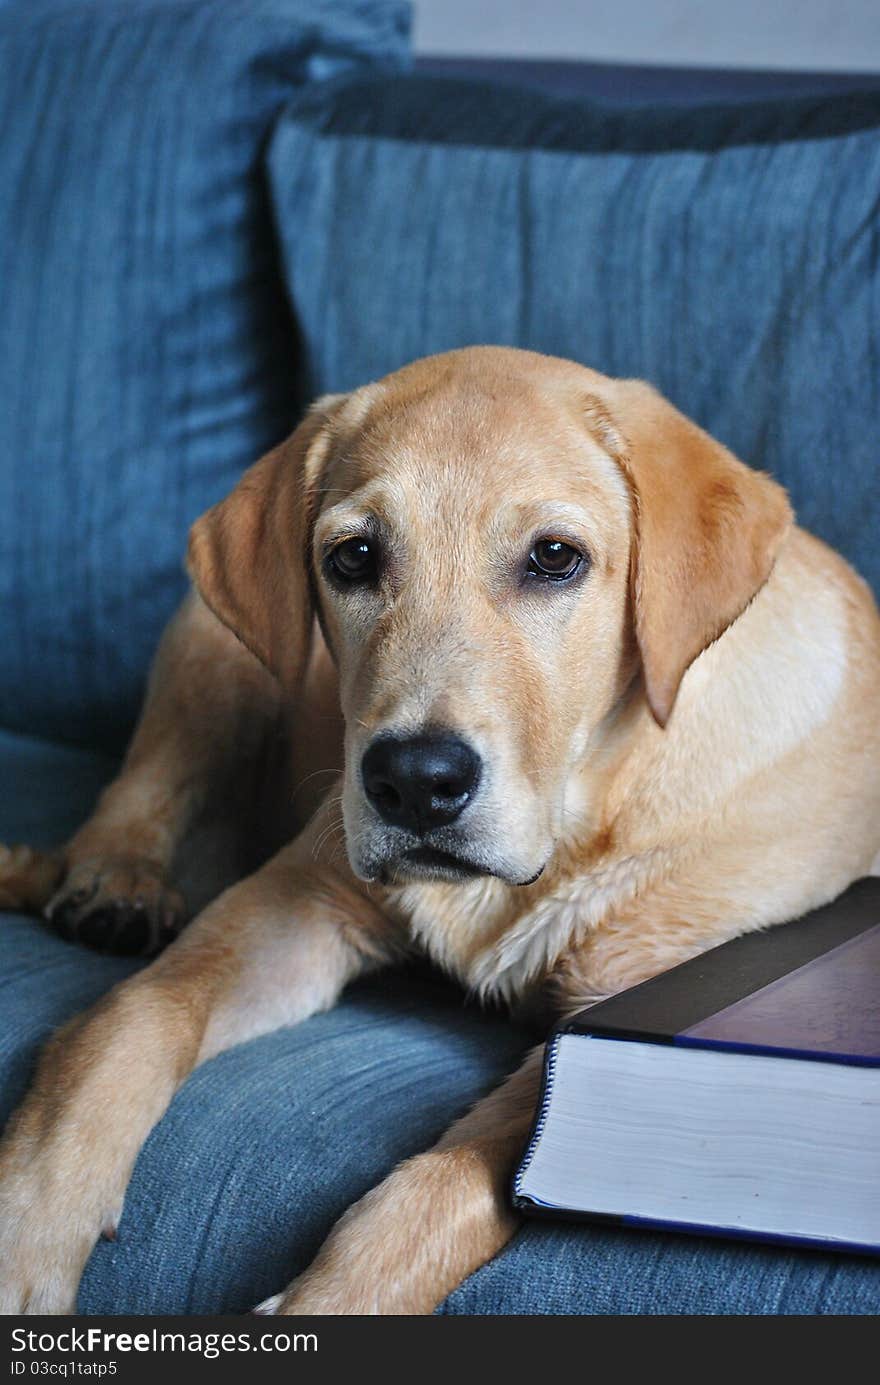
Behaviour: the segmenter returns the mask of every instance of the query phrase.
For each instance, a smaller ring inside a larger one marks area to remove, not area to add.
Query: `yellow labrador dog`
[[[143,715],[123,768],[91,819],[56,858],[20,849],[5,856],[0,883],[7,906],[45,908],[64,933],[108,946],[158,948],[193,911],[197,918],[155,961],[53,1037],[0,1153],[0,1306],[7,1312],[71,1312],[83,1266],[98,1235],[115,1227],[138,1148],[192,1068],[226,1048],[330,1006],[350,979],[420,950],[476,992],[517,1002],[542,994],[564,1015],[738,934],[788,919],[829,899],[870,868],[880,848],[880,620],[869,590],[840,557],[794,525],[784,491],[740,462],[640,381],[614,381],[573,363],[512,350],[480,347],[424,360],[348,396],[321,399],[290,440],[255,465],[228,498],[195,523],[188,558],[195,589],[164,636]],[[505,1190],[532,1116],[539,1078],[538,1052],[428,1151],[405,1162],[339,1221],[311,1268],[261,1309],[281,1313],[425,1313],[504,1244],[516,1225]]]

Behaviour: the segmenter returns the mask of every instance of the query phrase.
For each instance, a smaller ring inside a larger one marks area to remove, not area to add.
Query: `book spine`
[[[719,1240],[823,1251],[830,1254],[859,1255],[880,1259],[880,1244],[844,1241],[792,1234],[788,1235],[751,1229],[715,1225],[710,1223],[686,1223],[673,1220],[651,1219],[628,1214],[612,1214],[569,1209],[522,1196],[516,1202],[517,1210],[529,1217],[541,1221],[555,1221],[639,1232],[715,1238]]]
[[[543,1132],[548,1114],[561,1033],[555,1033],[547,1043],[545,1049],[541,1096],[527,1146],[515,1172],[513,1182],[513,1198],[515,1205],[520,1205],[522,1180],[529,1166],[538,1142]]]

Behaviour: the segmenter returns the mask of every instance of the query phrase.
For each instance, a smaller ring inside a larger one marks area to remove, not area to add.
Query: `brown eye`
[[[529,556],[528,572],[530,576],[556,581],[564,581],[574,576],[583,566],[585,559],[581,553],[570,545],[559,540],[551,539],[542,539],[535,544]]]
[[[353,538],[343,542],[333,549],[327,560],[328,574],[345,584],[365,583],[374,581],[377,574],[377,553],[373,544],[365,538]]]

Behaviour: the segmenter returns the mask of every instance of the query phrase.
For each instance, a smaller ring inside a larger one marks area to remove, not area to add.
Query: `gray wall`
[[[880,72],[880,0],[415,0],[415,45],[419,53],[581,59],[676,65],[732,66],[834,71]]]

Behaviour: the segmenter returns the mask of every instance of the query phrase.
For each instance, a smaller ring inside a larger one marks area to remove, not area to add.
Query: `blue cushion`
[[[86,1313],[204,1313],[244,1311],[283,1286],[310,1261],[337,1217],[402,1158],[428,1147],[451,1121],[516,1065],[526,1040],[509,1026],[465,1006],[451,986],[411,977],[391,977],[351,989],[337,1008],[304,1024],[243,1045],[202,1066],[184,1086],[138,1158],[116,1241],[97,1245],[83,1279],[79,1307]],[[140,966],[137,962],[97,956],[59,940],[34,920],[2,915],[3,945],[0,961],[0,1120],[24,1095],[38,1047],[49,1032]]]
[[[32,919],[0,912],[0,1123],[24,1093],[37,1047],[52,1029],[92,1002],[118,980],[129,974],[137,964],[121,959],[98,957],[57,939],[44,924]],[[116,762],[107,756],[0,730],[0,842],[50,846],[63,842],[89,814],[100,791],[117,770]]]
[[[502,1022],[466,1008],[450,987],[402,978],[388,979],[353,988],[334,1011],[232,1050],[200,1068],[182,1089],[138,1159],[116,1242],[98,1244],[85,1274],[78,1304],[83,1312],[208,1312],[245,1310],[284,1285],[310,1262],[337,1217],[403,1158],[429,1146],[451,1121],[516,1065],[525,1040]]]
[[[0,728],[0,843],[23,842],[33,845],[48,846],[63,842],[88,816],[102,787],[112,778],[119,765],[111,756],[61,744],[53,744]]]
[[[880,93],[684,109],[614,109],[556,99],[536,91],[426,77],[330,84],[297,99],[275,133],[269,166],[290,294],[302,334],[312,391],[345,390],[427,353],[479,342],[509,344],[574,358],[615,376],[644,376],[751,464],[774,472],[790,490],[802,523],[843,551],[880,592],[878,443],[880,422],[880,224],[875,203],[880,177]]]
[[[80,1293],[81,1312],[190,1313],[244,1310],[278,1289],[307,1264],[337,1216],[400,1159],[430,1145],[445,1126],[517,1064],[528,1037],[496,1016],[467,1007],[454,987],[413,975],[382,978],[351,988],[332,1012],[239,1047],[202,1066],[182,1088],[137,1161],[116,1243],[99,1242],[89,1262]],[[880,1300],[880,1264],[866,1260],[667,1236],[531,1223],[506,1250],[449,1296],[442,1313],[870,1313]],[[142,964],[131,960],[101,957],[56,938],[37,920],[0,914],[0,1122],[23,1096],[39,1045],[49,1032]],[[116,766],[107,758],[0,732],[0,839],[60,841],[81,819]]]
[[[508,1025],[463,1005],[460,994],[444,984],[411,977],[390,977],[352,988],[332,1012],[235,1048],[202,1066],[182,1088],[137,1161],[115,1243],[99,1242],[84,1275],[78,1307],[85,1313],[205,1313],[246,1311],[307,1265],[339,1215],[401,1159],[430,1145],[453,1119],[515,1066],[527,1040]],[[38,1046],[48,1032],[138,967],[137,962],[99,957],[54,938],[36,921],[2,916],[4,944],[0,959],[0,1089],[4,1116],[23,1095]]]
[[[877,1260],[669,1234],[651,1234],[570,1224],[532,1224],[526,1226],[502,1253],[451,1294],[439,1311],[445,1314],[714,1315],[875,1315],[880,1301],[880,1264]]]
[[[119,743],[137,710],[144,672],[160,630],[183,591],[182,557],[188,524],[232,486],[241,470],[288,430],[302,405],[296,339],[279,278],[260,154],[277,113],[301,84],[355,67],[400,65],[405,59],[408,8],[395,0],[40,0],[0,9],[0,584],[0,725],[91,743]]]
[[[676,67],[662,65],[507,57],[426,56],[417,57],[413,65],[415,72],[496,82],[503,81],[540,88],[557,96],[600,101],[612,105],[715,105],[721,101],[762,101],[769,97],[807,95],[880,89],[880,80],[876,73],[852,73],[692,66]]]

